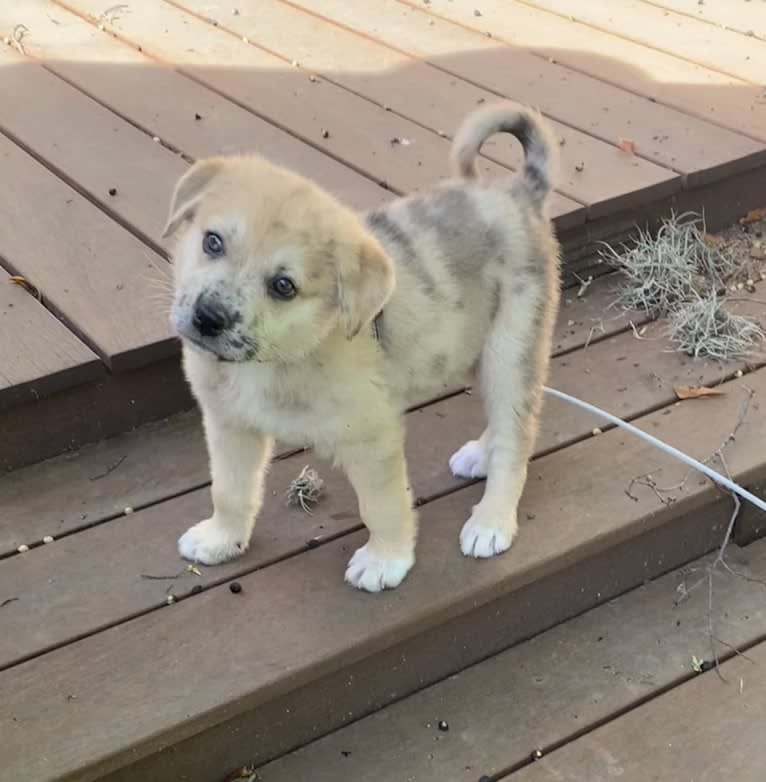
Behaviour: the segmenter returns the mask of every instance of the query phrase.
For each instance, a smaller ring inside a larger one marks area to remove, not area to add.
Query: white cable
[[[728,489],[753,504],[766,513],[766,502],[757,497],[729,479],[702,463],[666,443],[611,414],[591,404],[578,399],[558,390],[545,386],[544,391],[549,394],[583,409],[624,429],[702,473],[712,480]]]

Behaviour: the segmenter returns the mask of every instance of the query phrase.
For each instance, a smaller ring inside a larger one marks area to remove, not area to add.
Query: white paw
[[[501,530],[479,524],[470,518],[464,525],[460,534],[460,546],[462,553],[466,556],[478,558],[488,558],[504,552],[511,546],[512,536]]]
[[[486,478],[487,472],[487,455],[486,450],[480,440],[472,440],[467,442],[457,451],[452,455],[449,461],[449,465],[452,472],[456,477],[471,479],[472,478]]]
[[[211,518],[200,522],[187,530],[180,538],[178,542],[178,549],[181,556],[186,559],[208,565],[216,565],[237,557],[246,551],[249,543]]]
[[[365,545],[357,550],[349,561],[345,575],[346,582],[362,590],[369,592],[379,592],[385,589],[392,589],[396,587],[402,582],[414,563],[414,558],[381,558],[369,549],[369,545]]]

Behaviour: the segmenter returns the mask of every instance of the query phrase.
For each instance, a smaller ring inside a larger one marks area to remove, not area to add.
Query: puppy
[[[453,143],[452,158],[455,178],[426,192],[399,199],[360,218],[310,181],[256,157],[214,158],[195,163],[175,187],[165,236],[186,224],[175,251],[175,289],[171,320],[183,343],[184,370],[202,410],[212,476],[213,515],[190,528],[178,541],[182,557],[211,565],[240,556],[248,547],[262,498],[264,477],[275,438],[292,445],[311,445],[343,467],[352,483],[370,539],[351,558],[344,577],[352,585],[372,593],[399,585],[414,563],[416,525],[404,454],[404,409],[479,376],[488,423],[481,437],[464,445],[449,461],[456,476],[487,479],[484,494],[460,532],[460,547],[465,556],[489,557],[508,549],[517,531],[517,506],[526,479],[559,299],[559,250],[545,208],[557,145],[540,115],[502,103],[475,112],[465,120]],[[526,159],[520,174],[497,182],[480,182],[475,160],[484,141],[497,132],[513,134],[523,145]]]

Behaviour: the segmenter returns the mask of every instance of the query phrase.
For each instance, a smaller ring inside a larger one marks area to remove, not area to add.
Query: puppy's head
[[[366,232],[355,215],[309,181],[255,157],[205,159],[192,166],[176,185],[164,236],[187,224],[175,252],[175,289],[171,322],[183,340],[223,361],[298,361],[310,354],[329,336],[339,331],[351,340],[379,313],[394,288],[394,271],[390,260],[375,239]]]

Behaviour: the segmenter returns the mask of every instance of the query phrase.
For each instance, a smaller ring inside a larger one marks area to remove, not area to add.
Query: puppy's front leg
[[[218,564],[239,556],[248,549],[255,522],[255,517],[261,505],[263,481],[273,446],[273,439],[257,431],[245,429],[207,414],[204,422],[212,476],[213,515],[190,528],[179,540],[178,546],[181,557],[208,565]]]
[[[367,544],[357,550],[349,562],[345,576],[346,581],[356,587],[369,592],[378,592],[384,589],[397,587],[403,580],[414,563],[414,554],[416,534],[416,519],[408,482],[402,434],[394,437],[389,435],[364,444],[343,446],[339,451],[338,456],[356,492],[361,516],[370,534]]]

